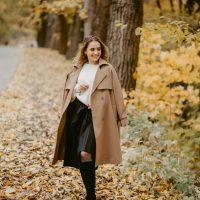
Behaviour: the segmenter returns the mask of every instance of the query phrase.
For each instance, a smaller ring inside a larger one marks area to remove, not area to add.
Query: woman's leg
[[[81,159],[81,163],[80,168],[81,176],[86,189],[87,197],[86,195],[86,200],[96,200],[95,189],[95,185],[96,180],[95,173],[95,163],[92,159],[92,155],[90,153],[83,151],[81,151],[80,155]]]
[[[85,152],[86,151],[81,151],[81,162],[85,162],[92,161],[92,157],[91,153]]]

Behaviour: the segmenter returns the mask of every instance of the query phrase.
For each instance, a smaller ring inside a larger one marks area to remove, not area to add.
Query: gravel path
[[[17,65],[18,59],[18,53],[19,49],[15,47],[4,46],[0,46],[0,92],[7,87],[8,84],[12,76],[13,75]]]

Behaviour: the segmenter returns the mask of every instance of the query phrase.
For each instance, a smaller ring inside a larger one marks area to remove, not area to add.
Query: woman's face
[[[93,41],[89,43],[85,53],[86,53],[89,63],[93,64],[97,64],[99,63],[99,59],[101,55],[101,46],[99,42],[97,41]]]

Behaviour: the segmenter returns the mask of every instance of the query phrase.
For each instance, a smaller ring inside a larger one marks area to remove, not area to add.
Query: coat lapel
[[[76,72],[75,70],[73,77],[72,75],[73,78],[70,82],[70,92],[69,97],[71,98],[68,98],[65,102],[63,112],[65,111],[71,99],[72,91],[73,93],[73,88],[75,87],[77,79],[78,79],[79,74],[81,70],[81,68],[78,68]]]
[[[78,68],[76,72],[75,71],[73,77],[72,75],[73,78],[71,84],[72,87],[70,88],[73,89],[75,87],[77,79],[78,79],[79,74],[81,70],[81,68]]]
[[[103,65],[109,64],[108,63],[108,62],[101,58],[100,57],[99,66],[96,73],[95,79],[93,85],[92,91],[91,94],[94,92],[97,87],[106,76],[106,71],[105,73],[103,69],[101,69],[102,64]],[[77,68],[77,69],[73,77],[73,80],[69,81],[71,82],[70,87],[71,88],[73,89],[74,88],[80,72],[82,68],[82,66],[80,65],[76,65],[73,67]]]
[[[102,71],[104,70],[100,68],[102,67],[100,66],[108,64],[107,61],[103,60],[105,59],[100,58],[99,63],[99,67],[96,73],[95,79],[93,85],[92,91],[91,94],[94,92],[97,87],[106,76],[106,72]]]
[[[94,92],[97,87],[106,76],[106,73],[99,67],[97,70],[95,78],[93,85],[93,86],[91,94]]]

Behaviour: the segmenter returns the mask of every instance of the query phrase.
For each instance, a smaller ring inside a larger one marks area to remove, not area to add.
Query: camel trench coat
[[[96,74],[93,86],[91,97],[91,105],[92,117],[95,135],[96,141],[96,157],[95,166],[103,164],[117,164],[121,163],[122,159],[120,144],[120,126],[125,126],[126,124],[127,118],[123,99],[121,87],[115,70],[112,65],[107,62],[101,58],[99,63],[99,67]],[[60,120],[57,132],[57,139],[52,164],[56,164],[57,160],[64,160],[65,145],[65,141],[64,126],[66,122],[66,114],[67,108],[70,102],[72,97],[72,93],[79,75],[82,66],[76,65],[72,71],[67,74],[64,91],[61,109]]]

